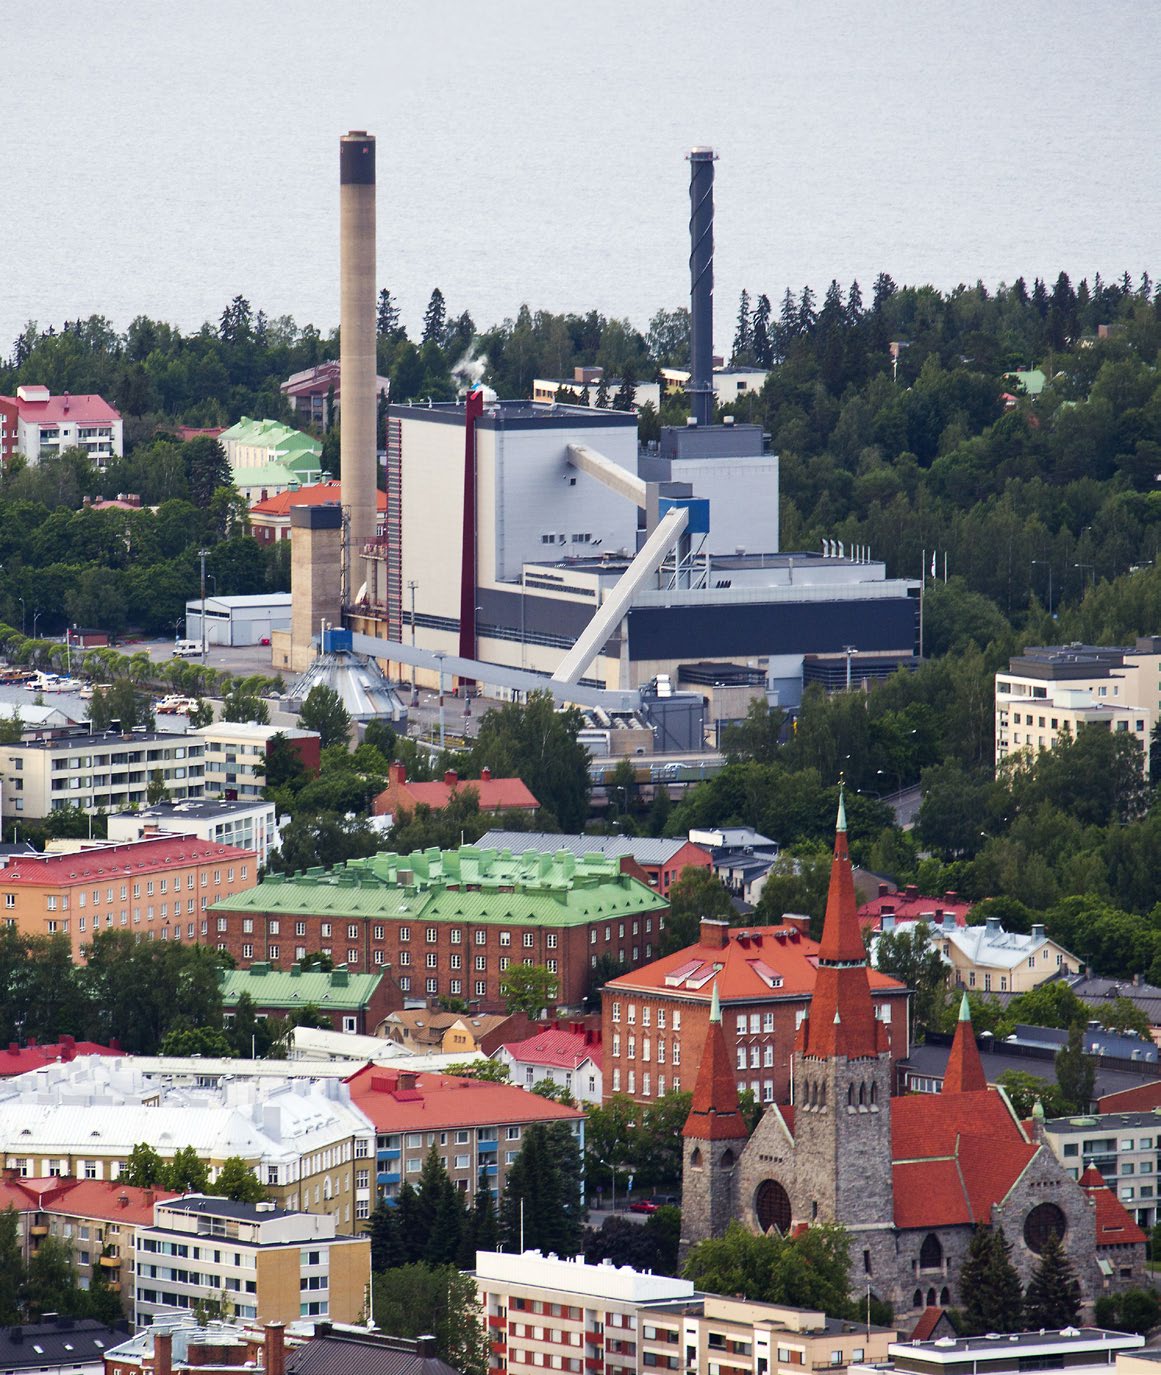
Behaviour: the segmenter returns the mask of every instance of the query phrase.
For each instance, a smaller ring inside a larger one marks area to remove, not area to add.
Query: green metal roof
[[[405,856],[386,851],[327,870],[319,868],[290,876],[270,875],[259,885],[214,904],[220,910],[308,916],[363,917],[420,921],[430,920],[568,927],[602,919],[666,909],[666,902],[646,884],[620,872],[619,859],[593,855],[577,857],[569,852],[518,854],[467,846],[455,851],[430,850]]]
[[[225,430],[219,437],[220,442],[235,442],[246,445],[291,450],[309,449],[317,455],[321,455],[321,443],[310,436],[279,421],[271,419],[257,420],[243,416],[239,421]]]
[[[297,964],[288,971],[279,971],[262,962],[245,969],[224,970],[219,974],[223,1003],[228,1008],[235,1007],[242,993],[248,993],[256,1006],[294,1008],[310,1004],[323,1008],[355,1011],[367,1005],[383,977],[382,973],[358,974],[339,968],[330,972],[302,971]]]

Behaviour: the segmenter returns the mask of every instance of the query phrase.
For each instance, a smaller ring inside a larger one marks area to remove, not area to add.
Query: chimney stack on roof
[[[700,922],[700,945],[706,948],[718,950],[725,949],[729,942],[729,926],[727,922],[703,917]]]
[[[284,1324],[280,1322],[268,1323],[265,1329],[264,1354],[266,1375],[285,1375],[285,1331]]]
[[[173,1375],[172,1345],[173,1335],[171,1331],[154,1331],[153,1335],[154,1355],[154,1375]]]

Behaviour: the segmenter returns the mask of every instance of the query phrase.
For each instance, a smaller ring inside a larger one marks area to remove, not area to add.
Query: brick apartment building
[[[781,926],[730,929],[726,922],[702,919],[699,942],[609,982],[601,992],[605,1099],[620,1092],[645,1103],[678,1089],[692,1089],[708,1027],[712,990],[716,985],[722,1008],[724,1029],[739,1088],[749,1088],[761,1102],[787,1102],[792,1100],[791,1061],[796,1032],[807,1012],[814,989],[819,945],[805,934],[806,918],[785,918]],[[893,1059],[902,1060],[909,1052],[908,989],[874,970],[869,972],[876,1017],[887,1025]]]
[[[594,836],[543,832],[527,833],[493,830],[486,833],[478,843],[482,846],[510,849],[517,853],[527,848],[554,853],[564,849],[578,857],[596,855],[620,859],[622,871],[642,879],[667,899],[670,889],[687,867],[711,869],[713,862],[710,851],[705,847],[682,838],[673,839],[623,836]]]
[[[261,884],[218,903],[211,914],[212,939],[238,961],[263,960],[283,970],[310,952],[322,951],[355,973],[390,966],[404,998],[461,997],[479,1011],[502,1011],[501,977],[514,962],[546,967],[559,978],[557,1004],[578,1007],[588,991],[593,969],[602,955],[610,955],[630,966],[654,958],[668,905],[643,882],[622,873],[615,858],[522,854],[465,846],[456,851],[431,850],[406,856],[384,852],[321,872],[268,876]]]
[[[161,837],[56,854],[19,854],[0,870],[0,898],[5,923],[30,936],[67,935],[75,959],[84,959],[95,934],[113,929],[131,931],[145,940],[207,941],[210,931],[209,907],[216,900],[247,888],[257,873],[257,860],[254,852],[189,836],[169,835]]]
[[[232,1020],[243,994],[248,995],[257,1017],[284,1018],[308,1006],[328,1018],[331,1030],[355,1035],[374,1035],[379,1025],[388,1014],[402,1005],[401,995],[386,969],[356,975],[341,966],[328,971],[304,970],[296,963],[287,971],[274,970],[267,962],[255,962],[247,969],[222,970],[219,976],[224,1011],[227,1021]]]

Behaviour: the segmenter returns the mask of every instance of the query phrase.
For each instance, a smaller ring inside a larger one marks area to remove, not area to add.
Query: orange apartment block
[[[254,886],[259,863],[253,851],[188,836],[167,835],[123,844],[102,845],[66,853],[14,855],[0,871],[0,912],[6,924],[29,936],[67,935],[75,958],[83,961],[96,933],[112,930],[132,931],[139,939],[215,943],[215,921],[207,912],[214,902]]]

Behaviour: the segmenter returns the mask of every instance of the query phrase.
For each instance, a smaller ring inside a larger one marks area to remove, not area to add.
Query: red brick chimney
[[[481,769],[480,780],[484,782],[490,781],[492,777],[491,767],[485,766]]]
[[[154,1332],[153,1340],[154,1344],[154,1375],[173,1375],[172,1350],[172,1331]]]
[[[458,773],[454,770],[446,770],[443,780],[446,785],[454,788],[458,782]]]
[[[729,938],[729,926],[727,922],[703,917],[700,922],[700,935],[699,944],[704,948],[721,950],[728,946]]]
[[[399,761],[395,761],[389,767],[389,780],[392,785],[399,786],[405,784],[407,780],[407,776],[406,765]]]
[[[265,1325],[265,1367],[266,1375],[285,1375],[285,1333],[284,1326],[280,1321]]]

